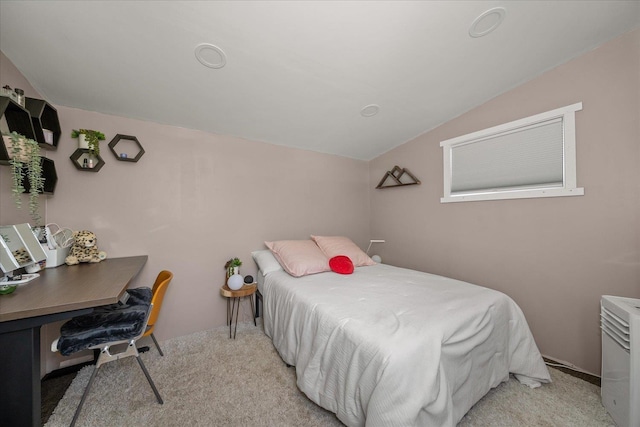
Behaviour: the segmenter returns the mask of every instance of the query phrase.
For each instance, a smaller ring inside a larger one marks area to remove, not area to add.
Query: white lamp
[[[238,274],[232,274],[234,275],[230,276],[227,282],[227,286],[232,290],[239,290],[243,285],[243,279],[242,275]]]
[[[366,252],[367,255],[369,255],[370,247],[371,249],[372,244],[377,243],[385,243],[385,240],[377,239],[371,239],[370,242]],[[374,255],[371,257],[373,261],[377,263],[381,263],[382,261],[381,257],[378,255]]]

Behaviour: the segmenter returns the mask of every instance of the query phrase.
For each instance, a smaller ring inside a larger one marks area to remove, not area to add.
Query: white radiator
[[[640,299],[636,299],[611,296],[601,296],[602,360],[602,368],[601,393],[603,405],[616,423],[618,427],[640,427]]]

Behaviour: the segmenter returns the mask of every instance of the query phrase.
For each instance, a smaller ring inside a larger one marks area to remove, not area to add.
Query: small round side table
[[[221,287],[220,294],[227,299],[227,323],[229,326],[229,338],[231,338],[232,327],[234,314],[235,314],[235,327],[233,331],[233,338],[236,338],[237,325],[241,298],[250,297],[250,304],[253,316],[254,326],[257,326],[253,303],[253,296],[257,289],[257,283],[253,283],[251,284],[244,284],[239,290],[231,290],[226,284]]]

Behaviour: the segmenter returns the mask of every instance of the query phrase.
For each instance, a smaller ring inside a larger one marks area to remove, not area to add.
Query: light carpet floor
[[[103,365],[95,380],[78,421],[77,426],[303,426],[342,426],[335,415],[317,406],[296,388],[295,368],[287,368],[260,326],[245,323],[238,325],[237,340],[229,340],[227,326],[161,342],[165,356],[161,358],[150,340],[151,350],[141,356],[164,400],[164,405],[159,405],[134,357]],[[512,378],[491,391],[469,411],[458,426],[550,426],[567,427],[614,426],[601,403],[599,387],[550,368],[553,382],[534,390],[522,385]],[[45,426],[52,427],[69,425],[94,367],[89,365],[80,371]]]

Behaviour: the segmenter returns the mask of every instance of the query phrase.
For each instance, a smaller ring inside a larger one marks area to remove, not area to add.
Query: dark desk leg
[[[40,345],[40,325],[34,327],[0,334],[0,426],[25,427],[41,427]]]

